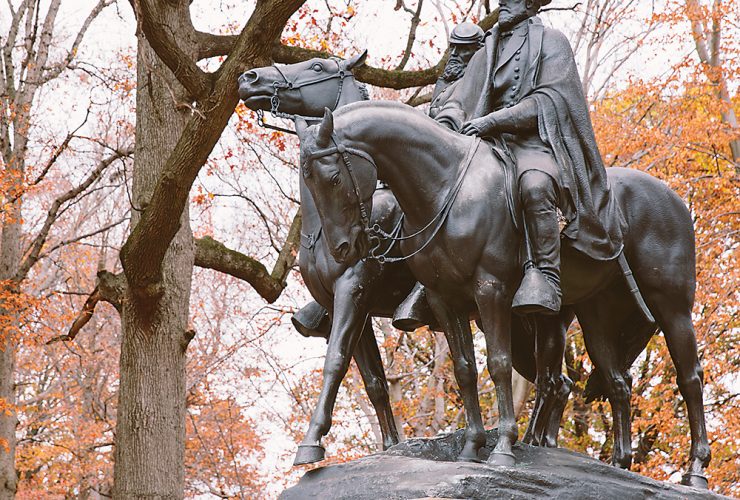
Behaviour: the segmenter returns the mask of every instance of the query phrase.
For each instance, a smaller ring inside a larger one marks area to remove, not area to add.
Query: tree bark
[[[120,361],[120,383],[116,435],[114,479],[114,498],[125,499],[141,498],[174,499],[184,496],[185,392],[186,385],[185,352],[192,333],[187,332],[191,280],[195,252],[187,203],[179,218],[180,227],[169,245],[162,262],[161,296],[157,299],[139,297],[127,286],[122,304],[122,341]],[[177,105],[174,97],[184,92],[175,77],[157,56],[144,37],[140,35],[138,44],[137,73],[136,146],[132,194],[134,206],[132,228],[140,221],[140,209],[147,205],[169,157],[181,136],[190,113]],[[170,9],[168,22],[176,34],[178,25],[189,22],[186,9]],[[187,46],[187,39],[179,39],[180,46]]]
[[[9,500],[15,497],[17,482],[17,476],[15,466],[15,458],[16,438],[15,433],[18,420],[14,409],[15,397],[14,385],[16,344],[17,332],[4,329],[0,333],[0,400],[3,404],[0,407],[0,453],[0,500]],[[18,324],[17,312],[12,305],[7,308],[2,305],[2,299],[0,299],[0,316],[7,316],[9,324]],[[1,293],[12,293],[12,291],[5,289]],[[3,258],[6,256],[3,247]]]

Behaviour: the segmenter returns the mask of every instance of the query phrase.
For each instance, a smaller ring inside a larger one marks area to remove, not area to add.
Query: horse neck
[[[473,139],[452,132],[410,108],[380,107],[368,109],[368,113],[362,112],[353,119],[348,119],[352,145],[369,153],[375,160],[379,178],[387,183],[393,192],[407,220],[412,226],[426,223],[432,214],[439,210],[444,203],[444,198],[456,181],[459,168]]]

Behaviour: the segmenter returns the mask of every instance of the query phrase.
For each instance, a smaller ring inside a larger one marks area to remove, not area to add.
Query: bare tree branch
[[[89,27],[92,23],[103,10],[114,2],[114,0],[100,0],[87,16],[78,32],[72,45],[65,58],[60,62],[50,67],[46,68],[46,73],[40,78],[43,83],[47,82],[59,76],[63,70],[69,66],[74,58],[85,35]]]
[[[423,0],[418,0],[418,3],[416,11],[411,11],[412,15],[412,18],[406,45],[401,60],[394,70],[398,71],[403,70],[410,58],[412,51],[412,49],[416,39],[416,32],[421,19],[421,12],[423,5]]]
[[[78,315],[67,333],[63,335],[56,336],[46,342],[47,345],[62,341],[73,341],[81,329],[89,322],[93,315],[97,304],[102,298],[98,287],[97,285],[86,301],[81,311]]]
[[[90,187],[94,182],[98,180],[104,170],[114,162],[126,155],[131,154],[132,150],[127,150],[120,152],[123,154],[115,153],[99,162],[97,166],[85,179],[81,184],[76,187],[71,189],[60,196],[54,201],[49,209],[44,223],[41,229],[30,245],[25,257],[14,279],[19,283],[24,280],[31,267],[39,260],[41,250],[47,239],[49,233],[58,216],[59,211],[63,204],[73,199]]]

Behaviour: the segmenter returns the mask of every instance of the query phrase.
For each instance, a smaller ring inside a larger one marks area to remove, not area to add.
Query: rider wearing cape
[[[622,248],[624,220],[612,195],[592,127],[586,102],[570,44],[561,32],[543,26],[539,18],[530,17],[515,27],[506,46],[498,48],[502,36],[498,23],[486,35],[483,48],[474,55],[464,75],[435,119],[458,132],[466,122],[484,122],[490,137],[506,149],[506,138],[516,138],[508,133],[518,133],[525,129],[535,130],[531,136],[518,149],[545,145],[555,159],[557,173],[541,168],[556,179],[560,192],[558,206],[567,220],[562,235],[568,238],[570,246],[597,260],[611,260],[617,258]],[[499,80],[497,74],[503,66],[517,65],[511,85],[504,89],[495,87]],[[515,63],[521,53],[525,60]]]

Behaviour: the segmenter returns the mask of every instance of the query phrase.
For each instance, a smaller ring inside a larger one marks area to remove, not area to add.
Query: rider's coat
[[[562,234],[572,240],[570,245],[597,260],[611,260],[621,252],[624,220],[609,188],[605,169],[597,146],[573,53],[567,38],[559,31],[544,27],[538,17],[532,17],[514,30],[511,41],[502,42],[498,24],[486,34],[484,47],[473,56],[463,78],[455,85],[451,95],[435,118],[458,131],[465,121],[495,113],[496,121],[506,130],[515,130],[513,149],[545,150],[554,157],[556,172],[561,189],[560,207],[568,222]]]

